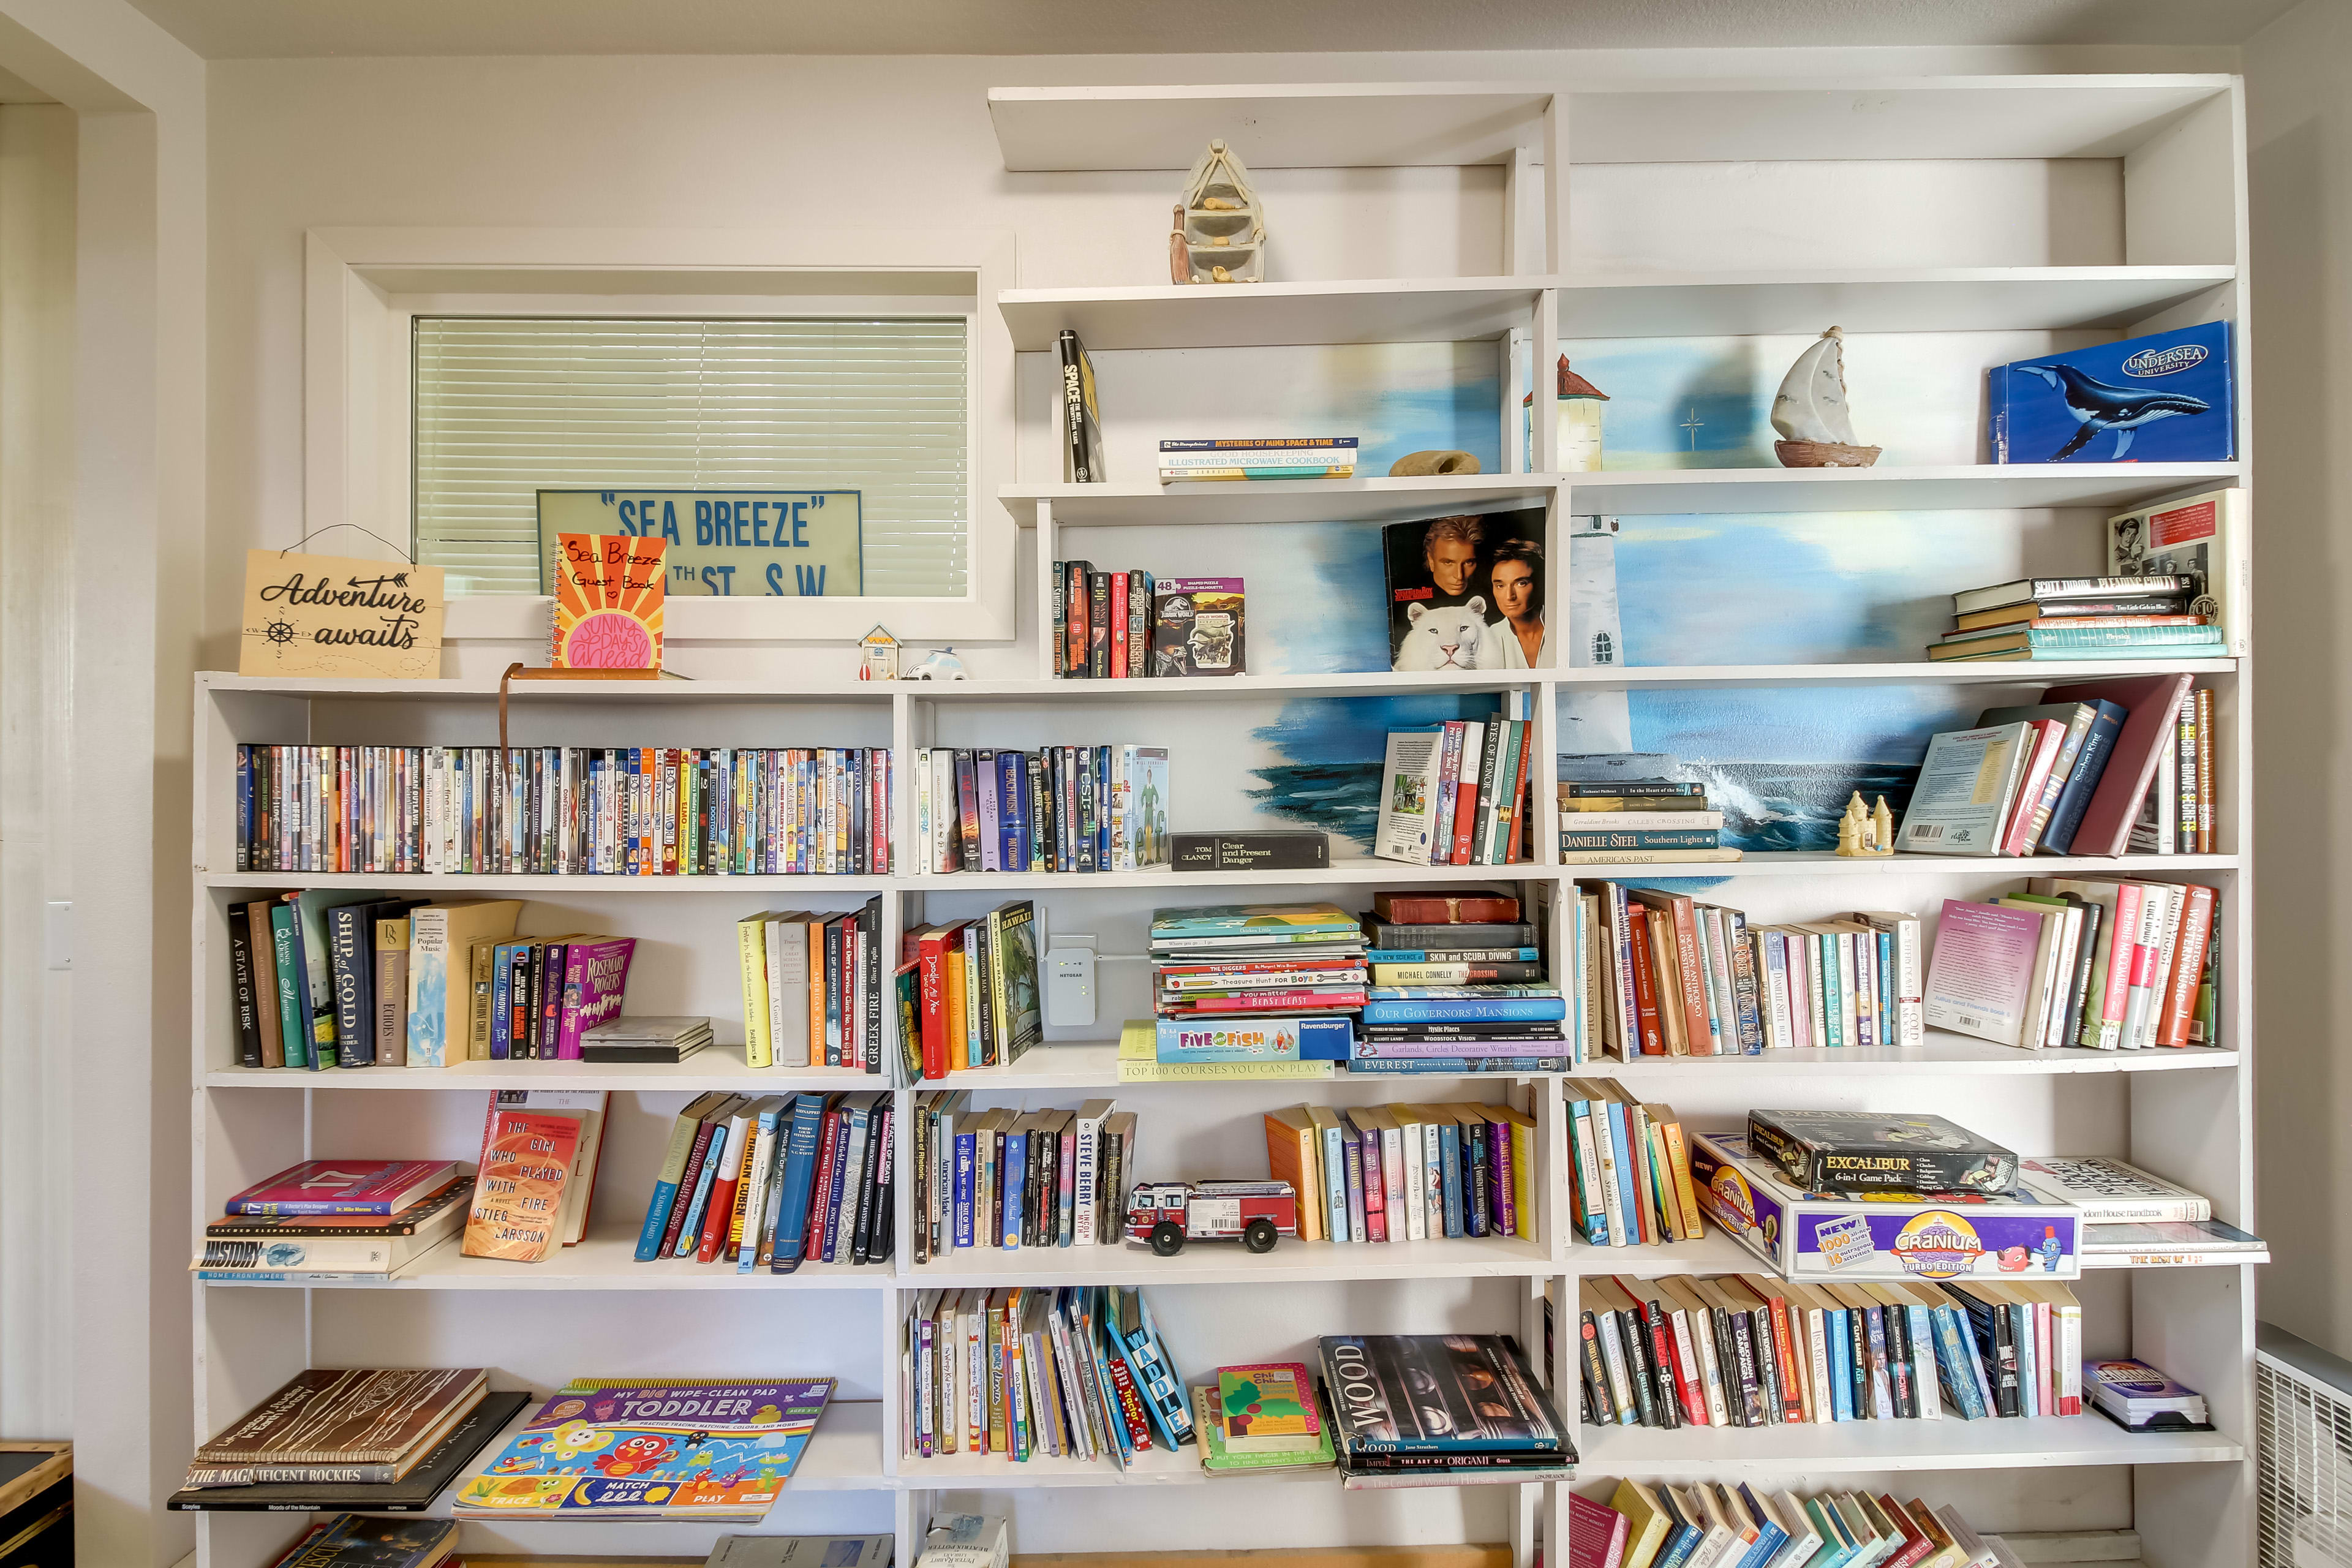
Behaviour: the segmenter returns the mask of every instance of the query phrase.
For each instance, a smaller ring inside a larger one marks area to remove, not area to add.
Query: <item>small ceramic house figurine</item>
[[[1602,404],[1609,401],[1608,395],[1571,371],[1567,354],[1559,356],[1556,373],[1556,472],[1599,471],[1602,466]],[[1531,391],[1523,399],[1523,438],[1530,468],[1536,458],[1532,430],[1534,395]]]
[[[862,680],[891,680],[898,678],[898,658],[900,646],[897,638],[878,624],[860,640],[861,660],[857,678]]]
[[[1772,404],[1770,420],[1780,438],[1774,443],[1775,454],[1785,468],[1871,467],[1881,454],[1881,447],[1858,445],[1851,420],[1843,378],[1841,329],[1833,325],[1799,356],[1780,384]]]
[[[1264,278],[1265,214],[1242,162],[1220,141],[1213,141],[1201,160],[1193,166],[1176,211],[1171,240],[1171,281],[1179,283],[1257,282]]]

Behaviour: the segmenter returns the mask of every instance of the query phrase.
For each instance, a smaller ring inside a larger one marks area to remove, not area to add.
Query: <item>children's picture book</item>
[[[2107,527],[2107,572],[2114,579],[2161,580],[2168,590],[2177,579],[2187,579],[2186,613],[2209,617],[2207,624],[2220,628],[2227,655],[2239,658],[2250,652],[2248,524],[2244,489],[2231,487],[2110,517]]]
[[[1163,578],[1152,582],[1151,674],[1155,678],[1231,676],[1247,673],[1244,578]]]
[[[1272,1363],[1218,1368],[1217,1411],[1225,1449],[1233,1453],[1290,1452],[1316,1447],[1323,1435],[1313,1384],[1307,1368],[1302,1363]]]
[[[660,537],[618,534],[559,533],[550,576],[554,608],[549,662],[552,668],[659,670],[662,667],[667,541]]]
[[[754,1522],[763,1518],[791,1476],[835,1386],[832,1378],[753,1381],[574,1379],[558,1392],[458,1489],[452,1510],[458,1518],[564,1518]]]
[[[1194,1425],[1198,1434],[1202,1469],[1213,1474],[1330,1468],[1336,1457],[1330,1430],[1326,1426],[1300,1447],[1260,1452],[1235,1452],[1229,1447],[1225,1430],[1219,1419],[1219,1394],[1215,1385],[1201,1384],[1192,1389]]]
[[[1525,509],[1510,512],[1449,516],[1388,525],[1381,531],[1392,669],[1400,670],[1530,668],[1543,663],[1546,647],[1542,509]]]
[[[1075,329],[1061,329],[1057,338],[1059,391],[1064,442],[1064,479],[1069,483],[1099,483],[1107,480],[1095,373],[1091,359]]]
[[[2229,324],[2220,321],[1995,366],[1990,373],[1990,437],[1994,462],[2228,461],[2234,458],[2234,373]]]

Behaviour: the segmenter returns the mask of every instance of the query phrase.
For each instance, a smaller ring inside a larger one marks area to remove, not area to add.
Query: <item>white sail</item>
[[[1780,384],[1771,408],[1771,423],[1783,439],[1857,445],[1851,422],[1843,383],[1841,329],[1833,326],[1800,355]]]

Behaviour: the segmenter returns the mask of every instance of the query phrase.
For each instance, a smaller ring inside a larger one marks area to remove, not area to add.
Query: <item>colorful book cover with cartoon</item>
[[[792,1473],[835,1385],[831,1378],[764,1381],[575,1380],[564,1386],[458,1490],[452,1510],[460,1518],[602,1518],[757,1521],[765,1516]]]
[[[661,538],[626,535],[558,533],[552,578],[554,608],[550,662],[552,668],[656,669],[662,668],[667,541]]]

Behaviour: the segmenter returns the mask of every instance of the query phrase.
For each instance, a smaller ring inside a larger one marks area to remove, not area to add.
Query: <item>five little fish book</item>
[[[834,1389],[833,1378],[745,1381],[575,1379],[560,1390],[457,1491],[453,1510],[457,1518],[655,1520],[753,1522],[763,1518],[789,1479]]]

